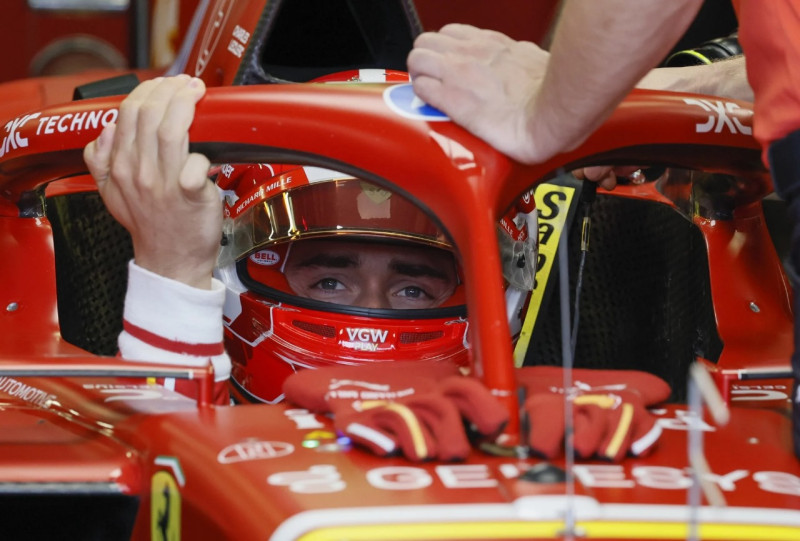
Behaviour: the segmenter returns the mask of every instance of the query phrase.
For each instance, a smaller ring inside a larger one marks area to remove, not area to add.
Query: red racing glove
[[[444,461],[464,460],[471,451],[463,420],[470,423],[472,430],[485,437],[497,436],[509,418],[507,412],[479,380],[461,375],[455,366],[439,362],[390,362],[371,365],[331,367],[300,371],[286,379],[283,388],[287,400],[315,413],[333,413],[336,428],[357,443],[380,456],[401,453],[413,461],[437,459]]]
[[[573,443],[577,455],[582,458],[594,457],[617,462],[627,455],[642,456],[651,450],[661,434],[661,428],[646,407],[663,402],[671,395],[671,389],[666,382],[653,374],[632,370],[611,370],[573,369],[573,386],[570,391],[573,398]],[[517,381],[527,392],[522,414],[528,417],[528,444],[533,452],[547,458],[554,458],[562,453],[565,431],[563,368],[551,366],[524,367],[517,371]]]

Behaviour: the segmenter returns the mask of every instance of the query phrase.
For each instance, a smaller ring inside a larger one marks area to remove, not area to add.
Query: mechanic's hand
[[[573,171],[573,175],[579,179],[597,182],[599,186],[609,191],[615,188],[620,178],[625,178],[636,184],[640,184],[646,180],[644,173],[642,172],[643,166],[591,166]]]
[[[417,37],[407,62],[416,95],[427,103],[443,111],[454,121],[510,157],[524,163],[537,163],[543,161],[562,149],[555,147],[552,137],[542,134],[534,138],[529,131],[538,125],[527,126],[528,112],[532,110],[531,100],[537,95],[551,55],[533,43],[514,40],[498,32],[480,29],[464,24],[448,24],[438,32],[426,32]]]
[[[194,117],[195,106],[205,93],[205,85],[201,80],[181,75],[176,77],[155,79],[141,83],[122,103],[117,124],[107,126],[96,140],[88,144],[84,151],[84,159],[110,212],[131,234],[136,264],[148,270],[198,288],[210,288],[212,271],[216,260],[221,236],[222,206],[217,190],[207,177],[210,161],[203,155],[188,152],[188,131]]]
[[[286,379],[283,388],[287,400],[311,411],[319,413],[333,413],[336,428],[356,443],[381,456],[401,453],[411,460],[417,461],[434,459],[449,461],[466,459],[471,449],[464,426],[463,418],[469,422],[471,431],[480,436],[490,438],[497,435],[508,420],[507,412],[479,380],[460,375],[456,366],[441,362],[416,361],[412,362],[389,362],[358,366],[336,366],[298,372]]]
[[[616,462],[628,455],[641,456],[650,452],[662,433],[655,417],[645,408],[665,401],[671,393],[669,385],[657,376],[644,372],[632,370],[609,370],[573,369],[573,386],[569,391],[573,399],[573,442],[576,454],[582,458],[594,457]],[[565,430],[563,370],[559,367],[538,366],[521,368],[517,372],[518,383],[527,390],[527,398],[523,406],[523,413],[528,419],[528,444],[533,452],[546,458],[553,458],[562,454]]]

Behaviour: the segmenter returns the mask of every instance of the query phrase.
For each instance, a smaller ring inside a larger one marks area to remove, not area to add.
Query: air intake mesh
[[[90,192],[53,197],[47,200],[47,216],[52,225],[55,250],[59,321],[63,338],[69,342],[97,355],[114,355],[117,351],[117,337],[122,329],[122,313],[127,281],[127,264],[133,255],[132,246],[129,234],[107,211],[97,192]]]
[[[599,195],[593,204],[590,247],[585,266],[575,361],[577,367],[639,369],[659,375],[672,385],[674,399],[684,399],[689,364],[699,355],[716,363],[722,350],[722,344],[717,332],[711,297],[706,245],[699,229],[670,207],[659,203]],[[538,318],[525,363],[553,365],[562,363],[557,269],[553,269],[549,301]],[[573,302],[579,260],[580,220],[576,219],[569,233],[570,252],[571,310]]]

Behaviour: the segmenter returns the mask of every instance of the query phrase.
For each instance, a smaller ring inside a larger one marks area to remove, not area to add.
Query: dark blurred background
[[[194,13],[203,0],[3,0],[0,37],[0,49],[5,52],[0,68],[0,82],[34,76],[74,73],[89,69],[161,68],[169,65],[176,54]],[[545,44],[558,14],[559,0],[416,0],[415,4],[424,29],[434,30],[449,22],[461,22],[498,30],[516,39],[523,39]],[[707,0],[697,20],[677,48],[692,47],[706,40],[727,35],[737,27],[729,0]]]

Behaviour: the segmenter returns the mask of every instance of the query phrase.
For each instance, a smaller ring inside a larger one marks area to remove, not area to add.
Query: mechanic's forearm
[[[737,56],[707,65],[661,68],[655,69],[650,72],[637,84],[638,88],[676,91],[712,95],[748,101],[753,101],[753,92],[747,79],[744,56]]]
[[[528,104],[528,130],[536,144],[548,145],[541,149],[543,156],[532,156],[533,161],[549,158],[553,153],[574,148],[602,123],[642,77],[665,56],[697,13],[703,0],[569,0],[565,6],[554,38],[548,70],[539,93]]]

